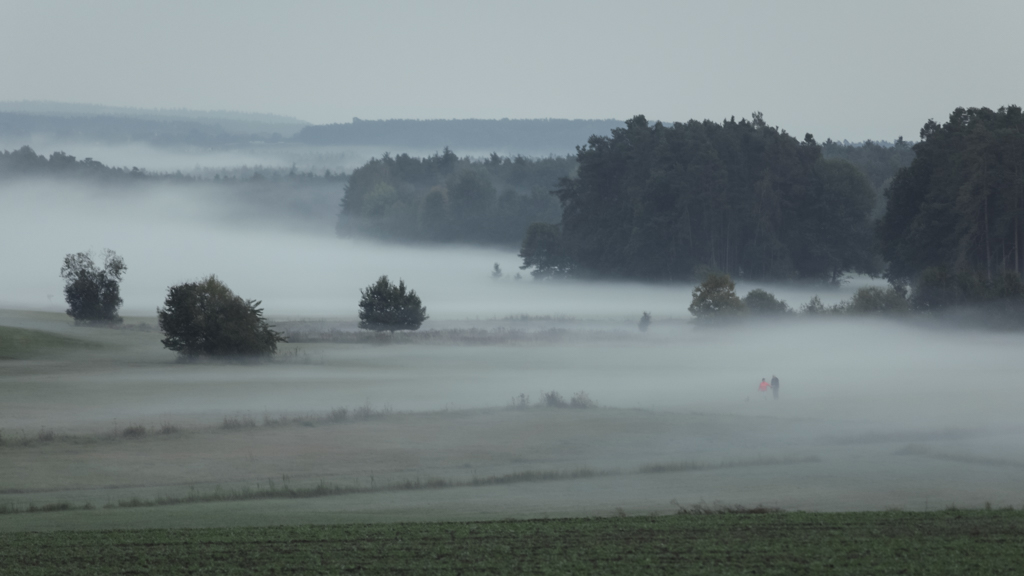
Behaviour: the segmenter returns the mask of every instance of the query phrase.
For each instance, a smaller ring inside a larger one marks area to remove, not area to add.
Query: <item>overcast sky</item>
[[[41,100],[122,106],[278,113],[318,123],[390,118],[627,118],[637,114],[667,121],[744,116],[761,110],[768,122],[799,136],[811,131],[819,139],[915,139],[926,119],[944,120],[955,107],[1023,104],[1024,1],[959,2],[948,0],[898,1],[599,1],[297,1],[45,1],[0,0],[0,101]]]

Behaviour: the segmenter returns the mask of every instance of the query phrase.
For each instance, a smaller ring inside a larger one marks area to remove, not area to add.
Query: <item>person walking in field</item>
[[[780,382],[778,378],[773,374],[770,385],[773,394],[773,398],[777,400],[779,396],[779,392]]]
[[[764,392],[765,394],[769,387],[769,384],[764,377],[762,379],[758,387],[758,391],[762,394],[762,397],[764,397]]]

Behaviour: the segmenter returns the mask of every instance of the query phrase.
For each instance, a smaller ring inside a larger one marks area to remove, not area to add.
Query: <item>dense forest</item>
[[[884,213],[886,204],[885,191],[899,170],[910,165],[915,155],[911,145],[901,137],[892,143],[876,142],[870,140],[856,144],[835,142],[830,139],[821,144],[822,154],[825,159],[845,160],[858,168],[866,177],[874,190],[876,199],[872,217],[878,218]]]
[[[930,120],[921,130],[921,141],[914,146],[916,157],[909,167],[900,171],[887,190],[888,207],[879,227],[881,251],[889,265],[888,275],[893,281],[913,283],[919,293],[928,292],[936,306],[1007,296],[1001,292],[1021,290],[1019,279],[1024,259],[1024,229],[1024,116],[1019,106],[1008,106],[995,111],[985,108],[956,109],[944,125]]]
[[[560,217],[559,203],[549,192],[560,179],[573,175],[577,162],[571,157],[526,158],[522,156],[504,157],[494,154],[485,159],[459,158],[446,147],[443,152],[424,158],[416,158],[403,154],[395,156],[388,155],[372,160],[349,175],[337,228],[341,235],[358,234],[393,240],[519,245],[529,224],[537,222],[556,223]]]
[[[707,269],[747,278],[835,280],[846,272],[880,273],[882,264],[876,256],[872,216],[876,201],[871,182],[849,161],[823,158],[822,149],[809,134],[801,142],[765,122],[759,113],[751,121],[729,119],[720,124],[709,121],[652,125],[642,116],[635,117],[608,137],[595,135],[577,152],[578,175],[563,179],[555,191],[564,212],[558,225],[540,223],[531,226],[522,246],[523,265],[536,267],[536,276],[563,274],[655,280],[687,280]]]

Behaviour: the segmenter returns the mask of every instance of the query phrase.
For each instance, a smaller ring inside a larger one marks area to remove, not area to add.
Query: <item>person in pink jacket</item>
[[[762,379],[758,387],[758,391],[763,394],[767,391],[769,387],[769,384],[764,377]]]

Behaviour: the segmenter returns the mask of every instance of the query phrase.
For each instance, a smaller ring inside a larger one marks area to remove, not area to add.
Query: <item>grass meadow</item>
[[[83,573],[147,566],[152,572],[187,573],[199,566],[253,573],[329,571],[383,572],[401,567],[449,572],[705,571],[778,573],[867,572],[914,567],[913,573],[998,572],[1020,563],[1024,470],[1017,410],[1022,393],[1004,384],[1018,371],[1015,334],[943,333],[886,323],[756,325],[735,332],[695,330],[677,322],[640,334],[627,322],[596,325],[564,319],[481,321],[398,338],[345,336],[336,324],[304,323],[301,341],[290,342],[273,362],[181,363],[162,347],[152,318],[128,318],[120,328],[77,327],[61,314],[0,310],[0,559],[12,574]],[[758,394],[756,383],[776,370],[784,383],[779,401]]]

